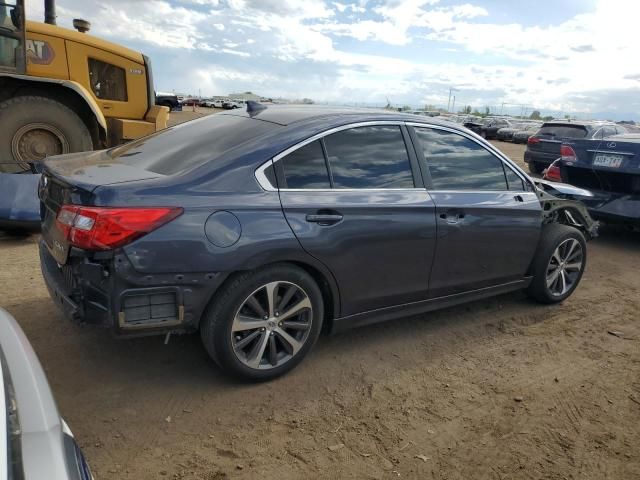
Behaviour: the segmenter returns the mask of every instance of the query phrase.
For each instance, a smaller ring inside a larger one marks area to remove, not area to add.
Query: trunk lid
[[[556,154],[560,157],[560,148],[563,140],[570,139],[578,139],[585,138],[588,134],[588,130],[582,125],[567,123],[565,124],[547,124],[542,126],[535,135],[540,141],[536,143],[529,144],[527,147],[531,152],[539,152],[551,154]]]

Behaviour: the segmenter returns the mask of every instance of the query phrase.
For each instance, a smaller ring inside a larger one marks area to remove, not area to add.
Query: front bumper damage
[[[98,252],[90,253],[75,249],[71,250],[67,264],[59,265],[51,255],[45,242],[41,240],[39,247],[42,273],[51,297],[66,317],[75,322],[98,325],[108,328],[116,334],[128,336],[191,332],[197,330],[200,319],[212,295],[224,280],[224,275],[217,273],[203,273],[189,274],[173,273],[148,275],[136,272],[123,252]]]

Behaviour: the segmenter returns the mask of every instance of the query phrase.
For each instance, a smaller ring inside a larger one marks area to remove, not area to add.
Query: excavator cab
[[[0,71],[23,74],[25,73],[26,66],[25,47],[25,25],[24,4],[24,0],[0,0]]]

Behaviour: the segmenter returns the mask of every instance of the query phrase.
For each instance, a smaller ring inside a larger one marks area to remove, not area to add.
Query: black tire
[[[587,257],[586,242],[582,233],[577,228],[561,224],[548,224],[543,227],[538,247],[531,266],[532,282],[527,289],[527,294],[532,298],[541,303],[550,304],[561,302],[570,296],[579,284],[586,266]],[[547,284],[547,276],[552,266],[552,257],[557,248],[572,239],[576,240],[581,248],[581,266],[575,273],[572,284],[565,293],[559,294],[553,292]]]
[[[28,141],[20,142],[28,132],[23,129],[30,125],[35,125],[31,131],[44,132],[48,139],[52,139],[56,146],[54,151],[47,154],[69,153],[93,150],[93,142],[88,128],[78,115],[72,110],[64,105],[50,98],[38,96],[19,96],[0,102],[0,124],[3,132],[0,138],[0,158],[3,162],[14,160],[14,164],[0,164],[0,172],[14,172],[27,171],[29,167],[26,161],[35,161],[40,160],[45,156],[28,151],[23,158],[16,157],[12,148],[13,142],[23,145],[34,145]],[[42,127],[36,128],[36,123]]]
[[[241,380],[256,381],[267,381],[287,373],[299,364],[314,346],[321,332],[324,315],[324,307],[322,293],[313,278],[303,270],[290,264],[277,264],[260,269],[237,274],[228,281],[215,296],[201,319],[200,330],[203,345],[213,360],[222,368],[223,372]],[[312,304],[311,326],[303,346],[291,358],[281,365],[266,369],[251,368],[239,359],[232,344],[232,327],[236,314],[250,295],[258,289],[272,282],[290,282],[302,288]]]
[[[530,173],[535,174],[540,174],[544,169],[544,168],[540,163],[533,161],[529,161],[528,164],[528,169]]]

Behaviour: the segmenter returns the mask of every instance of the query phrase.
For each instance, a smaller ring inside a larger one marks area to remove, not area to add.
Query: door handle
[[[331,225],[339,222],[343,219],[343,215],[339,214],[306,214],[306,222],[317,223],[324,226]]]
[[[522,196],[520,195],[515,195],[514,198],[516,202],[518,202],[522,203],[524,200]]]
[[[452,212],[450,213],[442,213],[439,215],[441,219],[446,220],[448,224],[456,224],[463,220],[465,218],[465,214],[462,212]]]

